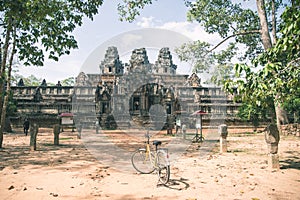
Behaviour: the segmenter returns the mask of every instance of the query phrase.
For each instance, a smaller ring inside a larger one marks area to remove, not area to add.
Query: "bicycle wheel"
[[[170,176],[170,166],[168,157],[166,152],[162,150],[159,150],[157,153],[157,163],[158,167],[157,174],[158,172],[159,181],[163,184],[165,184],[169,182]]]
[[[139,149],[133,153],[131,159],[132,164],[135,169],[139,172],[143,174],[148,174],[152,173],[155,169],[151,162],[149,155],[150,155],[149,153],[147,153],[145,149]],[[151,159],[153,160],[154,158],[153,154],[151,152]]]

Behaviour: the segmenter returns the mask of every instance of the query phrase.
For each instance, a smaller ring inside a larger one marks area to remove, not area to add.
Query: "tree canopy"
[[[20,62],[25,65],[43,66],[45,56],[56,61],[62,55],[70,53],[70,49],[77,48],[77,43],[72,32],[76,27],[82,25],[84,16],[93,19],[94,15],[98,13],[98,9],[102,4],[103,0],[47,0],[0,0],[0,88],[0,92],[1,96],[0,101],[1,120],[0,127],[0,149],[2,146],[4,124],[5,120],[11,81],[11,77],[12,67],[14,63],[14,56],[17,55]],[[5,93],[4,91],[4,83],[6,83]]]
[[[94,15],[98,13],[98,7],[103,4],[101,0],[90,0],[86,1],[76,0],[67,1],[55,0],[50,1],[46,0],[0,0],[1,26],[1,41],[11,40],[11,31],[13,26],[16,30],[16,49],[19,59],[24,62],[25,65],[43,65],[45,52],[48,52],[48,57],[51,59],[58,60],[58,57],[64,54],[69,54],[71,48],[77,48],[77,44],[72,32],[76,27],[82,25],[83,17],[86,16],[92,19]],[[9,45],[6,43],[2,43],[2,45]]]

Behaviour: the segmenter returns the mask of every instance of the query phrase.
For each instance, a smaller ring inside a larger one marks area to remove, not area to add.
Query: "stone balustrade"
[[[72,95],[75,93],[77,95],[90,95],[94,96],[95,91],[97,87],[85,86],[80,86],[76,87],[70,86],[59,86],[61,87],[55,86],[22,86],[24,87],[18,86],[13,86],[11,89],[12,92],[15,99],[16,98],[17,99],[21,97],[32,96],[36,94],[38,92],[43,96],[51,95],[49,96],[63,95],[67,96]]]

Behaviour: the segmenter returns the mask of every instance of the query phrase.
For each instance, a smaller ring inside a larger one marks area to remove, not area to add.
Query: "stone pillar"
[[[296,136],[299,137],[300,137],[300,124],[298,123],[297,125]]]
[[[96,134],[99,134],[99,127],[100,129],[99,123],[97,118],[96,124],[95,122]]]
[[[55,125],[53,126],[54,140],[54,145],[59,145],[59,137],[60,129],[59,125]]]
[[[186,139],[186,125],[184,124],[182,124],[182,131],[183,139]]]
[[[81,139],[82,125],[78,125],[77,128],[78,133],[77,136],[78,139]]]
[[[31,151],[35,151],[36,149],[36,142],[38,131],[38,125],[35,123],[31,126],[30,131],[30,149]]]
[[[227,129],[227,125],[225,124],[221,124],[220,126],[219,124],[218,131],[220,135],[220,153],[224,153],[225,152],[226,154],[227,150],[227,140],[226,140],[228,133]]]
[[[274,124],[269,124],[265,133],[265,140],[267,144],[268,148],[268,165],[269,169],[275,169],[279,170],[280,169],[279,162],[278,149],[278,145],[280,138],[279,132],[276,125]]]

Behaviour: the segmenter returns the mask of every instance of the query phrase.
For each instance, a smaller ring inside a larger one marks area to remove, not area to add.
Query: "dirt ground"
[[[263,133],[253,134],[246,130],[240,130],[229,129],[229,134],[227,138],[227,153],[219,153],[219,147],[218,136],[208,131],[204,131],[205,140],[201,143],[187,143],[183,150],[179,148],[180,154],[176,154],[169,149],[171,164],[171,181],[166,185],[158,184],[158,179],[155,173],[146,175],[137,173],[130,165],[123,169],[123,163],[131,164],[127,157],[137,148],[143,145],[143,140],[132,135],[125,134],[115,131],[100,132],[99,137],[95,138],[95,130],[86,130],[81,137],[89,139],[77,139],[77,134],[68,130],[60,134],[60,146],[53,145],[53,135],[51,129],[39,129],[36,151],[30,151],[29,145],[30,137],[22,134],[21,130],[17,130],[13,133],[4,135],[3,149],[0,149],[0,198],[12,200],[41,199],[105,199],[127,200],[132,199],[170,199],[199,200],[203,199],[254,200],[269,200],[300,199],[300,138],[293,136],[282,136],[279,145],[280,170],[272,170],[268,168],[267,159],[267,146],[265,142]],[[155,135],[152,139],[161,139],[166,146],[176,140],[174,146],[178,147],[182,144],[171,136],[166,136],[165,131]],[[95,140],[103,141],[104,138],[111,143],[103,143],[99,146],[95,146]],[[115,151],[108,145],[114,143]],[[127,154],[116,153],[120,149]],[[188,142],[193,135],[188,135]]]

